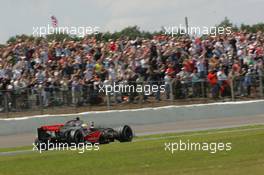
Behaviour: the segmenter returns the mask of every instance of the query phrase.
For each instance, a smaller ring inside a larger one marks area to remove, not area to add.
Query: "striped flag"
[[[53,27],[56,28],[58,25],[58,21],[56,17],[55,16],[51,16],[51,22]]]

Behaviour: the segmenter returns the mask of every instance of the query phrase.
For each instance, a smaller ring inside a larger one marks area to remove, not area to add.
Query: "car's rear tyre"
[[[74,143],[77,144],[85,142],[84,141],[84,137],[82,133],[79,129],[75,130],[71,130],[69,135],[69,139],[70,143]]]
[[[117,139],[121,142],[128,142],[132,141],[133,137],[133,132],[131,127],[127,125],[123,125],[125,126],[120,127],[116,130],[118,137],[117,135]]]
[[[107,129],[103,129],[102,133],[99,139],[99,143],[102,144],[107,144],[114,141],[114,133],[115,131],[111,128],[105,128]]]

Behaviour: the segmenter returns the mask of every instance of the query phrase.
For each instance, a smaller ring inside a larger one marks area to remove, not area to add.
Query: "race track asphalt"
[[[165,123],[151,124],[131,125],[134,131],[136,136],[145,135],[165,133],[172,133],[190,131],[195,131],[213,129],[227,128],[234,127],[259,124],[264,124],[264,115],[257,115],[253,116],[230,117],[223,118],[203,119],[173,122]],[[22,133],[10,135],[0,136],[0,148],[26,146],[32,145],[37,134],[33,132],[27,133]]]
[[[97,111],[86,112],[86,113],[73,114],[49,115],[14,118],[0,119],[0,148],[32,145],[36,136],[36,128],[42,125],[47,125],[59,123],[63,123],[78,116],[85,121],[95,121],[95,126],[108,127],[115,127],[126,124],[130,125],[133,128],[135,135],[143,135],[163,133],[202,130],[224,128],[248,125],[264,124],[264,100],[254,100],[252,101],[222,102],[223,103],[196,104],[192,105],[170,106],[127,110]]]

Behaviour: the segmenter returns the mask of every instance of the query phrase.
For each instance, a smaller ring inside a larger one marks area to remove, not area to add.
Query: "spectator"
[[[208,80],[211,87],[211,93],[213,98],[218,98],[219,88],[219,86],[217,76],[215,70],[211,69],[210,71],[209,69]]]
[[[198,97],[202,94],[201,89],[201,82],[198,72],[197,74],[197,69],[194,69],[192,74],[190,75],[192,84],[192,88],[193,92],[192,93],[192,97]]]

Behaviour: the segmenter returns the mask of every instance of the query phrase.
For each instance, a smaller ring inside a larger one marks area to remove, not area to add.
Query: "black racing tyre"
[[[108,144],[110,141],[103,135],[101,135],[99,139],[99,144]]]
[[[105,128],[107,129],[103,129],[102,132],[102,133],[99,139],[99,143],[102,144],[107,144],[114,141],[114,133],[115,131],[111,128]]]
[[[117,139],[121,142],[128,142],[132,141],[133,137],[133,132],[131,127],[127,125],[125,125],[120,127],[116,130],[118,137],[117,135]]]
[[[82,133],[79,129],[75,130],[71,130],[69,135],[69,139],[70,143],[74,143],[77,144],[85,142],[84,141],[84,137]]]

